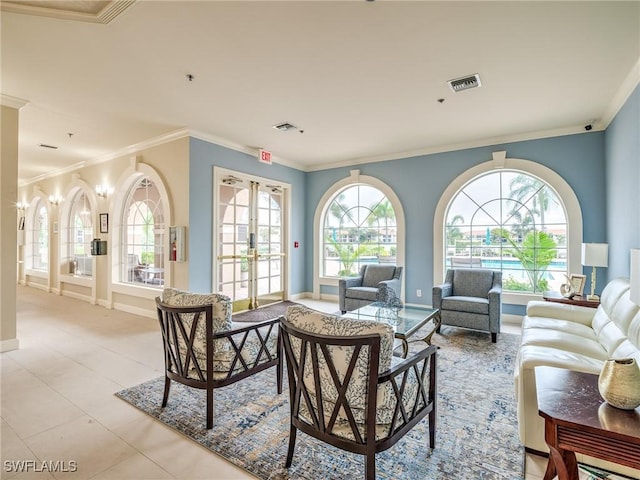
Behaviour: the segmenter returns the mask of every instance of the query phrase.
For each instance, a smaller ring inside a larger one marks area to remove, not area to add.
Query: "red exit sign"
[[[258,157],[260,162],[268,164],[272,164],[272,153],[266,150],[260,149]]]

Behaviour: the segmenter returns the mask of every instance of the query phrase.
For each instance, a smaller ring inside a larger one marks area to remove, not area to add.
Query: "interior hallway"
[[[32,479],[61,478],[110,480],[123,479],[204,479],[239,480],[255,478],[112,395],[117,391],[163,375],[163,356],[157,320],[112,310],[28,287],[17,286],[17,324],[20,349],[0,354],[1,376],[1,437],[2,479]],[[44,461],[77,462],[77,473],[17,473],[8,469],[6,461],[34,460],[38,466]],[[547,462],[537,457],[527,456],[525,480],[540,480]],[[336,303],[305,299],[297,301],[319,310],[333,312],[337,310]],[[518,327],[504,326],[503,330],[518,332]]]

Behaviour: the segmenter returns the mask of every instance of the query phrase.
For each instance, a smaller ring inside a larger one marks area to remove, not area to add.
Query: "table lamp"
[[[630,300],[637,305],[640,305],[640,249],[636,248],[631,249],[631,256],[630,279]]]
[[[582,243],[582,266],[592,266],[591,283],[591,294],[587,296],[587,300],[599,301],[599,296],[595,294],[596,278],[596,267],[608,267],[608,244],[602,243]]]

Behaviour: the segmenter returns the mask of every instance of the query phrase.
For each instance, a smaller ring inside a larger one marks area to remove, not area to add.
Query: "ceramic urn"
[[[635,359],[631,358],[623,359],[609,359],[604,364],[599,377],[598,385],[600,394],[611,406],[626,410],[633,410],[640,405],[640,369]]]

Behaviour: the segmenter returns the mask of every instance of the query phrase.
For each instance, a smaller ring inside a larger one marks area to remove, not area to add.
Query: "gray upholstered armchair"
[[[355,277],[347,277],[339,280],[339,297],[340,309],[342,313],[357,309],[376,301],[391,304],[399,304],[401,296],[401,278],[403,267],[392,265],[365,264],[361,266],[359,276]]]
[[[501,313],[502,272],[482,269],[451,269],[447,271],[444,283],[433,287],[432,297],[433,307],[440,310],[442,325],[448,325],[491,332],[492,343],[497,341],[497,335],[500,331]]]

